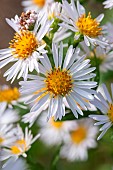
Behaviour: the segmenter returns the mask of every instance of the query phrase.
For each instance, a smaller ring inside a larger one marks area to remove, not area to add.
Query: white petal
[[[105,84],[102,84],[103,90],[104,88],[105,95],[107,99],[109,102],[110,103],[112,103],[111,97],[109,93]]]
[[[15,23],[10,20],[7,18],[6,17],[6,22],[17,32],[18,32],[18,28]]]
[[[103,125],[100,129],[100,131],[102,131],[111,127],[112,125],[112,123],[111,122],[107,122],[107,123]]]
[[[100,14],[96,19],[99,23],[101,22],[104,17],[104,14]]]

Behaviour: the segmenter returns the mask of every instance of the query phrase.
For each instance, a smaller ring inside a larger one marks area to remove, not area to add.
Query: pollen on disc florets
[[[16,88],[12,88],[0,90],[0,102],[6,102],[10,103],[15,100],[19,100],[18,99],[20,96],[19,90],[15,87]]]
[[[108,112],[108,116],[113,123],[113,104],[110,104]]]
[[[32,55],[33,52],[35,51],[39,44],[34,34],[31,32],[27,30],[28,31],[21,31],[19,35],[19,33],[16,33],[13,40],[11,40],[10,45],[9,49],[10,48],[14,48],[13,49],[12,53],[14,57],[22,59],[25,59]]]
[[[33,3],[37,5],[42,8],[45,4],[46,0],[33,0]]]
[[[85,14],[84,14],[80,17],[79,18],[77,22],[76,23],[77,28],[78,27],[81,34],[86,35],[93,38],[97,37],[102,34],[102,28],[98,26],[101,24],[95,20],[97,19],[92,19],[91,14],[89,11],[87,18]]]
[[[47,74],[47,77],[45,81],[46,83],[48,93],[49,92],[55,96],[60,95],[64,96],[70,92],[72,88],[72,77],[67,70],[62,70],[59,68],[56,69],[55,67],[55,69],[51,71],[51,72]]]

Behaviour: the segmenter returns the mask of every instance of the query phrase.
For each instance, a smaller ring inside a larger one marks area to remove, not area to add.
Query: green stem
[[[73,45],[74,49],[75,48],[79,45],[79,43],[83,41],[83,35],[79,35],[81,36],[76,40],[74,40]]]
[[[59,154],[60,152],[60,150],[62,146],[62,143],[59,147],[58,145],[58,149],[57,147],[56,152],[54,156],[53,157],[51,164],[51,170],[57,170],[57,165],[60,158]]]
[[[50,38],[49,37],[45,35],[43,39],[48,46],[51,47],[52,46],[52,42]]]

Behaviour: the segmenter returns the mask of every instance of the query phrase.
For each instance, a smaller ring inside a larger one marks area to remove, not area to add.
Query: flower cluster
[[[105,14],[101,14],[97,17],[93,19],[91,12],[86,13],[84,7],[80,4],[79,0],[69,2],[65,0],[61,2],[55,2],[52,0],[25,0],[21,3],[25,8],[25,12],[22,12],[21,16],[16,15],[14,18],[6,19],[7,23],[12,27],[15,32],[13,38],[10,42],[8,48],[4,49],[0,49],[0,69],[9,64],[8,70],[3,74],[7,81],[11,80],[11,84],[18,79],[18,87],[10,87],[5,85],[0,87],[0,145],[1,149],[0,158],[1,161],[8,160],[3,166],[4,168],[10,159],[17,160],[20,156],[27,157],[26,152],[30,149],[32,144],[37,140],[40,135],[33,136],[30,129],[33,125],[37,127],[37,123],[40,128],[39,132],[41,135],[40,139],[47,145],[61,145],[59,156],[71,161],[78,160],[85,160],[88,158],[88,154],[87,150],[90,148],[95,148],[97,144],[95,139],[99,128],[93,125],[103,125],[100,129],[102,132],[98,138],[101,139],[113,123],[113,84],[111,84],[112,99],[105,84],[102,85],[103,89],[100,90],[100,75],[109,71],[109,70],[113,71],[113,42],[111,41],[113,25],[109,23],[103,26],[100,25]],[[112,8],[112,1],[107,0],[103,3],[106,8]],[[28,123],[25,129],[19,125],[20,122]],[[25,111],[26,108],[26,114],[20,113],[20,108]],[[77,120],[70,121],[67,116]],[[95,123],[92,119],[99,121]]]
[[[40,135],[38,134],[34,139],[33,136],[31,133],[31,129],[30,131],[28,128],[27,126],[25,130],[25,136],[19,124],[17,124],[20,120],[20,116],[19,109],[13,109],[16,107],[25,109],[27,108],[26,106],[21,104],[22,101],[24,101],[25,97],[20,95],[19,89],[15,87],[13,88],[12,88],[5,85],[0,87],[0,128],[0,148],[2,148],[0,152],[0,161],[2,161],[8,159],[9,159],[3,166],[4,168],[8,163],[8,166],[10,162],[10,158],[12,160],[14,161],[17,160],[20,155],[24,156],[25,157],[27,156],[25,152],[30,149],[32,143],[35,142]]]
[[[93,127],[93,122],[90,118],[86,118],[79,120],[75,121],[74,119],[73,121],[55,122],[53,118],[51,118],[48,122],[44,121],[46,120],[45,117],[47,113],[47,110],[43,112],[43,113],[38,120],[37,124],[38,123],[40,127],[40,132],[41,136],[40,138],[44,144],[45,144],[50,147],[53,146],[57,145],[61,145],[60,156],[61,158],[65,158],[68,160],[74,162],[72,161],[79,160],[84,161],[88,159],[88,156],[87,149],[91,148],[95,148],[97,145],[95,138],[96,138],[98,132],[98,128],[94,126]],[[67,155],[67,151],[68,149],[68,153]],[[54,139],[53,137],[54,135]]]

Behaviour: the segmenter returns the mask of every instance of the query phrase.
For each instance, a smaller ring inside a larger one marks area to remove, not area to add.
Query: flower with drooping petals
[[[52,21],[47,21],[47,20],[42,24],[41,25],[40,20],[37,20],[33,31],[25,30],[20,31],[15,33],[13,40],[11,40],[9,48],[3,49],[0,50],[0,68],[2,68],[11,62],[14,62],[13,66],[7,70],[4,74],[5,78],[7,75],[7,79],[6,80],[8,81],[12,79],[11,83],[12,82],[14,81],[17,76],[17,80],[18,79],[21,77],[25,78],[23,79],[25,80],[27,79],[28,71],[32,72],[34,69],[38,71],[36,72],[39,72],[38,64],[38,60],[41,58],[43,58],[43,54],[47,52],[44,48],[45,48],[46,45],[44,41],[43,42],[43,38],[45,35],[49,30],[52,23]]]
[[[90,44],[94,45],[98,45],[102,47],[106,47],[104,46],[109,45],[107,43],[102,41],[100,38],[100,37],[102,34],[102,27],[100,27],[100,23],[104,16],[104,14],[99,15],[96,19],[93,19],[90,12],[89,11],[88,15],[85,14],[85,10],[83,6],[77,0],[77,9],[74,3],[74,0],[71,0],[71,1],[70,5],[67,1],[64,0],[63,3],[63,7],[62,7],[66,14],[61,13],[61,17],[59,18],[64,22],[59,25],[65,28],[69,29],[73,32],[75,32],[75,39],[78,39],[79,37],[83,37],[84,41],[88,47]]]

